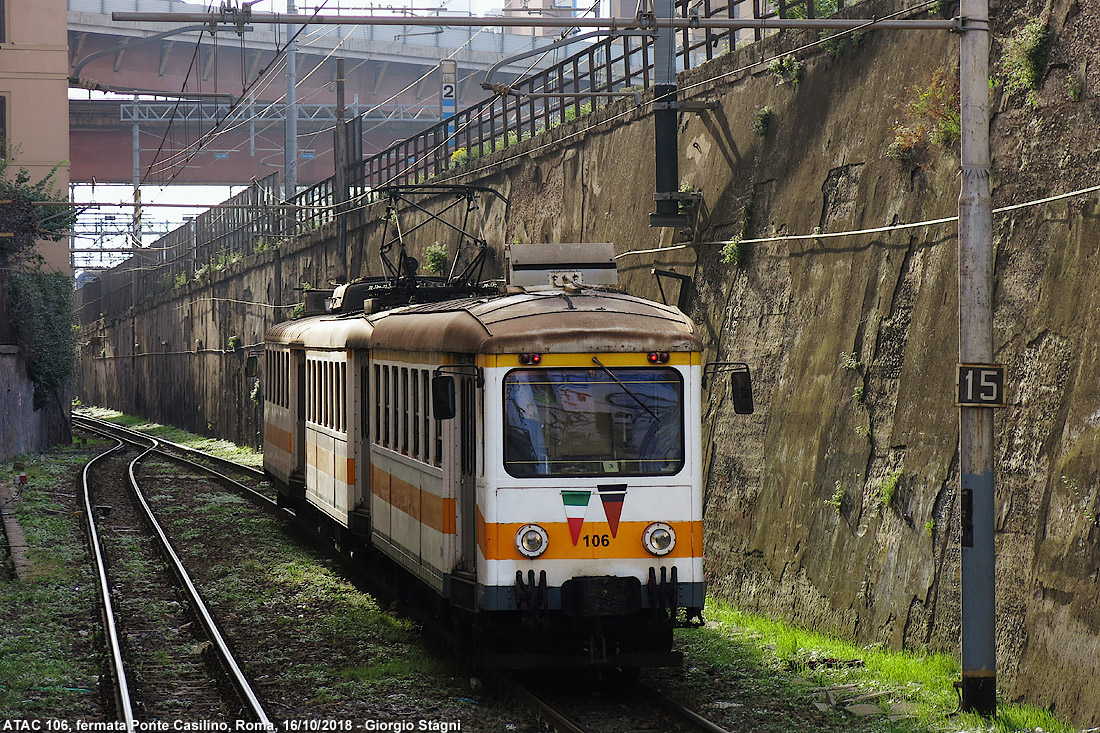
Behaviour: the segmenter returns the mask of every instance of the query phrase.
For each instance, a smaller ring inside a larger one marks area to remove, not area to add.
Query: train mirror
[[[432,392],[432,410],[434,418],[438,420],[446,420],[454,418],[456,414],[456,394],[454,377],[449,375],[437,375],[432,378],[431,386]]]
[[[736,414],[750,414],[754,413],[754,407],[750,374],[747,368],[743,371],[730,371],[731,394]]]

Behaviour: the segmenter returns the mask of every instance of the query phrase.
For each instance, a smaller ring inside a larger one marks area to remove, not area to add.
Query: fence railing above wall
[[[351,180],[362,189],[422,182],[473,159],[504,148],[617,100],[611,93],[648,90],[652,84],[653,35],[642,32],[619,32],[592,43],[588,48],[548,68],[527,75],[505,88],[498,87],[495,95],[368,158],[348,172]],[[740,0],[731,3],[718,0],[675,0],[676,13],[679,17],[722,18],[736,17],[771,18],[811,18],[832,13],[844,6],[844,0]],[[689,28],[678,31],[678,70],[691,69],[739,46],[762,38],[763,30],[741,31]]]
[[[529,74],[507,87],[498,87],[492,96],[378,153],[349,165],[348,180],[353,198],[381,186],[425,182],[471,160],[496,152],[620,99],[623,93],[643,93],[653,85],[653,37],[650,33],[618,31],[591,43],[588,47],[558,63]],[[216,271],[253,252],[312,231],[337,218],[334,181],[331,177],[297,193],[288,203],[298,208],[279,209],[279,173],[273,173],[145,248],[126,261],[99,275],[98,287],[89,289],[83,297],[82,322],[94,321],[100,313],[119,313],[140,301]],[[845,0],[676,0],[675,11],[679,17],[813,18],[828,15],[844,7]],[[765,32],[758,28],[747,31],[688,28],[678,31],[677,69],[692,69],[744,44],[760,40]]]
[[[99,313],[123,313],[134,304],[159,295],[193,280],[200,280],[249,254],[262,250],[296,234],[290,233],[279,208],[280,175],[275,173],[251,184],[242,192],[185,223],[147,247],[138,248],[130,258],[97,275],[97,286],[81,293],[81,322],[87,324],[99,318]]]

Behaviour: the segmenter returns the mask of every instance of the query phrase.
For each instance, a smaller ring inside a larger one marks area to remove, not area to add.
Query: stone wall
[[[646,217],[653,209],[652,125],[647,113],[614,106],[472,163],[460,179],[495,187],[511,199],[510,210],[489,199],[476,214],[499,259],[505,242],[613,241],[620,255],[621,280],[635,294],[660,299],[654,268],[688,275],[688,311],[705,329],[708,358],[749,362],[758,406],[754,416],[734,415],[723,379],[713,380],[706,396],[707,570],[713,592],[738,604],[865,641],[955,651],[958,643],[957,411],[952,402],[957,346],[956,226],[945,224],[839,238],[776,240],[741,246],[741,263],[726,263],[721,241],[878,227],[950,216],[956,212],[958,158],[952,148],[934,145],[903,163],[885,155],[916,88],[928,89],[937,68],[957,76],[957,38],[946,33],[877,31],[837,54],[820,47],[802,54],[801,81],[782,80],[759,63],[782,48],[775,38],[721,58],[680,78],[684,98],[717,100],[717,109],[680,115],[681,179],[701,194],[693,229],[649,230]],[[1099,295],[1092,283],[1100,237],[1100,206],[1095,193],[997,215],[996,357],[1009,368],[1009,404],[997,417],[998,652],[1003,695],[1055,707],[1081,724],[1100,725],[1100,688],[1089,683],[1100,669],[1100,490]],[[255,444],[261,423],[247,355],[261,342],[263,329],[301,298],[294,288],[374,271],[381,211],[360,212],[342,252],[331,227],[305,240],[233,264],[210,285],[189,284],[125,313],[85,317],[84,398]],[[995,14],[998,40],[1031,17],[1049,18],[1057,36],[1045,83],[1032,103],[1021,93],[994,92],[994,200],[999,207],[1096,184],[1098,122],[1094,7],[1062,4],[1001,6]],[[866,2],[851,12],[882,17],[896,8],[888,2]],[[753,133],[758,108],[773,110],[767,135]],[[444,229],[425,229],[414,248],[450,238]],[[1071,72],[1082,78],[1078,101],[1066,89]],[[788,50],[814,39],[795,35],[781,40]],[[679,285],[664,279],[665,295],[675,303]],[[668,252],[631,254],[659,246]],[[230,334],[245,348],[229,349]]]

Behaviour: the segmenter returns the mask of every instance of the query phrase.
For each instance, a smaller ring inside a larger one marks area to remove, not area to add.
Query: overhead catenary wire
[[[615,255],[614,260],[629,256],[679,250],[702,246],[724,246],[732,244],[760,244],[786,241],[817,240],[831,238],[847,237],[929,227],[957,222],[958,215],[907,223],[888,225],[877,227],[835,232],[814,232],[809,234],[787,235],[778,235],[770,237],[737,239],[688,243],[666,247],[632,250]],[[1100,192],[1100,184],[1026,202],[994,208],[991,213],[1000,214]]]

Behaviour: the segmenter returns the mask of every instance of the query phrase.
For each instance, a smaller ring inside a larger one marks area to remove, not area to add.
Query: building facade
[[[69,142],[67,0],[0,0],[0,135],[4,140],[4,155],[14,157],[13,168],[26,168],[34,181],[41,179],[60,163],[55,179],[57,191],[67,191],[69,180]],[[68,241],[39,243],[48,269],[69,272]]]

